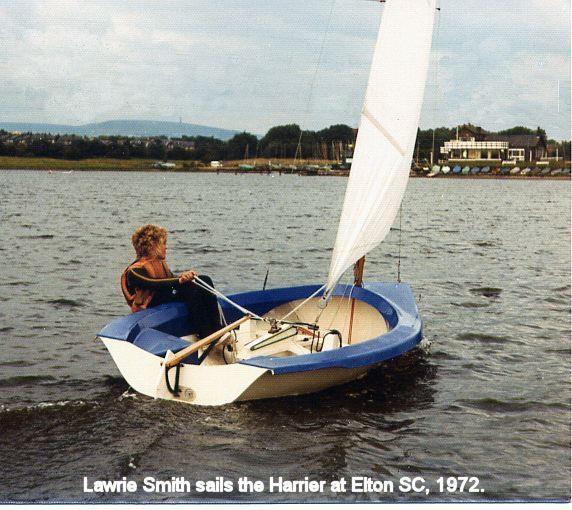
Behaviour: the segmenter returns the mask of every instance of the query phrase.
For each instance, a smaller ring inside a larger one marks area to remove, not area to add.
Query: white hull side
[[[360,378],[372,367],[362,367],[354,369],[332,368],[311,371],[274,375],[269,370],[239,363],[224,365],[182,365],[179,377],[180,396],[176,398],[166,387],[163,363],[164,359],[147,352],[126,341],[100,337],[106,346],[122,375],[130,386],[137,391],[148,396],[198,405],[221,405],[233,402],[305,394],[319,391]],[[175,381],[175,367],[168,372],[172,388]]]
[[[369,366],[354,369],[334,368],[284,374],[274,375],[269,372],[261,377],[244,392],[237,400],[243,401],[270,398],[300,395],[317,392],[361,378],[373,367]]]

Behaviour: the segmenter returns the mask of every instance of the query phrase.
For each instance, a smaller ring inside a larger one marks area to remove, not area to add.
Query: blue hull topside
[[[410,285],[401,283],[368,283],[361,287],[354,287],[351,296],[372,306],[382,314],[389,326],[390,331],[380,336],[338,349],[317,353],[285,357],[261,356],[238,362],[244,364],[269,369],[274,375],[330,368],[344,368],[351,369],[374,365],[402,354],[414,348],[422,339],[422,324]],[[179,337],[187,335],[191,329],[186,306],[182,303],[170,303],[119,318],[108,324],[99,332],[98,336],[127,341],[157,356],[164,357],[167,351],[177,352],[189,344]],[[305,298],[319,289],[319,285],[300,286],[239,293],[229,296],[235,302],[260,316],[284,303]],[[227,322],[235,321],[244,314],[225,302],[220,302]],[[348,295],[352,286],[338,285],[332,295]],[[197,354],[186,359],[184,363],[197,363]]]

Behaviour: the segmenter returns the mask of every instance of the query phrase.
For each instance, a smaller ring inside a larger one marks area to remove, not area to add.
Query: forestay
[[[385,5],[376,45],[349,179],[331,262],[326,289],[327,296],[345,271],[360,258],[380,243],[388,233],[400,206],[408,179],[424,91],[430,51],[436,0],[389,0]]]

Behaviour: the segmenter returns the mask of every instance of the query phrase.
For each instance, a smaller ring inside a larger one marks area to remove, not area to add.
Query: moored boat
[[[480,173],[481,169],[481,168],[476,166],[471,168],[471,174],[475,175],[476,174]]]
[[[440,166],[438,165],[434,165],[431,170],[431,172],[426,176],[429,177],[433,177],[439,174],[441,170]]]
[[[444,166],[441,168],[441,172],[444,174],[449,174],[451,170],[452,169],[448,166]]]
[[[317,176],[319,172],[319,168],[320,169],[318,165],[306,165],[299,171],[299,175],[308,176]]]
[[[521,173],[521,168],[519,167],[514,167],[514,168],[510,170],[510,175],[519,175],[517,174]]]
[[[528,167],[524,169],[523,169],[521,173],[521,175],[526,176],[524,175],[529,175],[531,171],[531,169],[532,168]]]
[[[488,174],[490,171],[491,170],[489,166],[486,166],[482,168],[480,173],[483,174]]]
[[[462,167],[460,165],[456,165],[452,170],[452,173],[455,174],[460,174],[462,170]]]
[[[471,168],[468,166],[466,166],[462,168],[461,173],[463,175],[468,175],[470,172]]]

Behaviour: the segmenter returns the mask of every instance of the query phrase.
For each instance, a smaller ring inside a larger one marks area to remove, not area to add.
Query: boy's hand
[[[197,275],[198,274],[194,271],[190,270],[191,271],[186,271],[182,273],[179,277],[179,283],[183,284],[187,282],[192,281]]]

